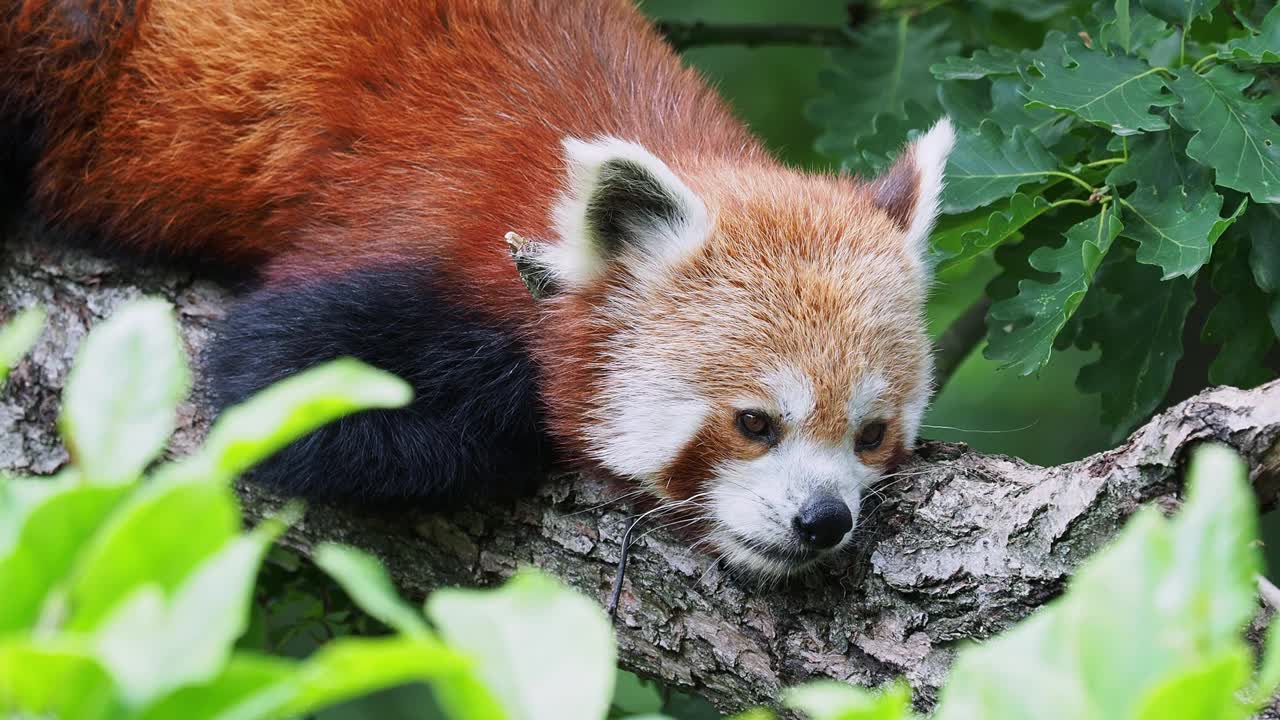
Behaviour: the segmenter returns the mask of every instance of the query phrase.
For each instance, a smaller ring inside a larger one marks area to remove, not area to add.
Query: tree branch
[[[984,295],[952,322],[937,339],[934,346],[935,372],[936,383],[939,388],[945,387],[955,372],[986,335],[985,319],[992,301]]]
[[[1095,551],[1141,503],[1177,504],[1181,461],[1187,448],[1206,439],[1228,443],[1241,451],[1251,464],[1257,495],[1268,507],[1280,499],[1280,380],[1250,391],[1222,388],[1203,393],[1162,414],[1114,450],[1058,467],[1040,468],[1009,457],[980,455],[961,445],[926,443],[918,456],[875,493],[862,519],[860,544],[844,561],[778,587],[762,589],[728,575],[707,557],[691,552],[686,541],[663,532],[643,536],[634,546],[618,613],[620,661],[624,667],[705,696],[724,709],[776,702],[781,688],[819,676],[874,686],[900,675],[910,680],[925,707],[932,702],[958,643],[1001,631],[1056,595],[1081,559]],[[438,515],[409,512],[379,515],[315,506],[284,542],[304,552],[325,539],[358,545],[380,556],[406,594],[417,598],[443,585],[495,583],[525,564],[538,565],[603,602],[608,595],[629,513],[597,480],[569,476],[552,479],[533,497],[513,504]],[[226,308],[228,293],[210,282],[154,268],[132,270],[45,242],[42,230],[29,222],[0,235],[0,316],[38,302],[50,311],[49,327],[31,356],[16,370],[0,397],[0,469],[48,475],[67,461],[54,430],[59,391],[74,352],[86,332],[123,302],[146,292],[175,302],[190,351],[197,354],[210,339],[210,325]],[[173,451],[190,452],[209,421],[197,403],[182,411]],[[247,484],[240,490],[249,516],[258,517],[278,506],[279,500]]]
[[[748,47],[771,45],[782,45],[820,47],[853,47],[858,41],[845,27],[814,25],[712,24],[701,21],[688,22],[672,21],[660,21],[656,27],[678,52],[694,47],[713,45],[740,45]]]

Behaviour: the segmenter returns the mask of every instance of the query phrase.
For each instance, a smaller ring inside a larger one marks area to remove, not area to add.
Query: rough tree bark
[[[882,500],[864,516],[862,541],[844,562],[778,587],[758,588],[726,574],[709,558],[690,552],[687,543],[662,531],[640,537],[630,561],[619,612],[620,658],[625,667],[702,695],[724,709],[776,701],[780,688],[819,676],[874,686],[898,675],[908,678],[926,705],[933,700],[957,645],[998,632],[1058,594],[1077,563],[1107,541],[1126,517],[1145,501],[1172,508],[1178,501],[1180,465],[1189,446],[1208,439],[1228,443],[1248,457],[1259,499],[1268,507],[1280,499],[1280,381],[1249,391],[1224,388],[1208,391],[1162,414],[1114,450],[1058,467],[1042,468],[1008,457],[983,455],[957,444],[931,443],[877,494]],[[352,543],[380,555],[406,594],[419,597],[442,585],[495,583],[525,564],[537,565],[603,601],[610,588],[629,511],[600,484],[588,478],[562,477],[550,481],[536,497],[507,506],[448,514],[371,515],[314,506],[285,542],[304,552],[322,539]],[[229,300],[226,291],[185,271],[131,269],[41,240],[43,229],[27,221],[0,232],[0,318],[37,302],[50,310],[50,322],[37,348],[12,376],[0,399],[0,469],[39,474],[53,473],[67,460],[54,432],[59,390],[74,351],[87,331],[124,301],[143,294],[163,296],[176,304],[190,352],[197,355]],[[173,452],[189,451],[208,422],[197,397],[182,413]],[[280,501],[247,485],[240,490],[250,515],[262,515]]]

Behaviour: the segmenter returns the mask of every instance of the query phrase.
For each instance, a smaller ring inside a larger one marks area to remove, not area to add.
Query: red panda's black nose
[[[817,549],[828,549],[838,544],[853,527],[853,517],[847,505],[835,495],[825,492],[818,492],[813,494],[793,519],[793,526],[804,542]]]

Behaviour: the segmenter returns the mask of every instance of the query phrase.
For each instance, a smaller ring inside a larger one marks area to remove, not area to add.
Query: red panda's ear
[[[668,166],[639,145],[613,138],[604,138],[589,142],[569,138],[564,142],[567,171],[566,191],[555,208],[555,224],[560,238],[542,256],[543,263],[561,285],[580,288],[598,277],[612,263],[621,263],[638,275],[658,269],[701,244],[708,231],[707,211],[701,199],[680,180]]]
[[[927,250],[927,240],[934,223],[944,182],[944,170],[954,142],[954,132],[948,119],[943,117],[928,132],[909,144],[891,167],[872,183],[871,189],[874,201],[904,231],[909,248],[916,257],[923,258]]]

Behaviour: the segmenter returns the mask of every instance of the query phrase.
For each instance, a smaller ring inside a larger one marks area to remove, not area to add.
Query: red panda
[[[863,490],[912,448],[931,389],[931,365],[923,315],[929,274],[925,253],[953,133],[945,120],[908,146],[885,176],[872,180],[804,173],[781,165],[626,0],[15,0],[4,13],[0,39],[0,124],[31,147],[28,200],[47,217],[134,251],[205,258],[251,271],[259,284],[229,314],[202,371],[221,407],[324,359],[350,355],[403,376],[417,392],[409,408],[354,415],[291,446],[254,475],[285,493],[335,499],[446,505],[525,491],[553,459],[620,478],[691,516],[709,548],[737,566],[763,573],[788,573],[849,543]],[[530,239],[526,259],[552,292],[532,299],[502,239],[511,231]]]

